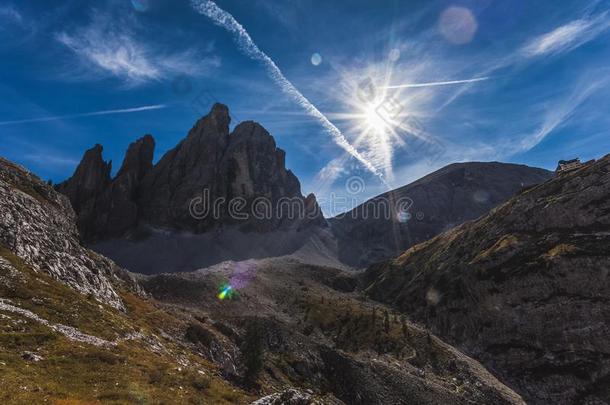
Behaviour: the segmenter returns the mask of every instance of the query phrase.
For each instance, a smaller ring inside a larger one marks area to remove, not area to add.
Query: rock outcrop
[[[78,217],[77,222],[82,238],[86,241],[93,241],[123,235],[137,224],[139,216],[137,201],[140,182],[152,167],[154,147],[154,139],[149,134],[130,145],[120,169],[115,178],[111,179],[111,164],[104,161],[102,155],[103,148],[100,144],[85,152],[82,160],[71,178],[57,186],[58,191],[68,196]]]
[[[232,225],[244,231],[263,232],[280,229],[299,229],[314,224],[325,226],[325,222],[314,196],[302,197],[299,182],[293,173],[285,168],[285,152],[277,147],[273,138],[261,125],[250,121],[241,123],[229,134],[230,119],[228,108],[221,104],[215,104],[208,115],[200,119],[179,144],[167,153],[153,166],[154,140],[149,134],[130,146],[122,166],[115,178],[110,178],[110,165],[104,162],[101,155],[102,147],[98,145],[86,152],[74,175],[56,188],[68,196],[78,214],[81,234],[86,242],[95,242],[128,235],[140,225],[150,225],[160,228],[199,233]]]
[[[431,331],[480,361],[518,392],[531,404],[598,404],[610,402],[610,284],[610,155],[523,192],[476,221],[464,224],[429,241],[413,247],[393,261],[373,266],[367,272],[363,282],[369,296],[399,308],[414,319],[426,324]]]
[[[42,271],[82,293],[93,297],[116,308],[122,309],[123,305],[114,285],[128,283],[136,285],[128,275],[109,260],[81,246],[75,220],[75,215],[68,199],[25,169],[0,157],[0,248],[11,254],[16,256],[37,271]],[[97,147],[87,152],[86,158],[75,175],[81,182],[72,186],[84,194],[96,191],[102,186],[107,178],[109,167],[98,157],[102,149]],[[77,202],[88,203],[77,198]]]
[[[97,228],[99,208],[97,202],[99,196],[103,194],[108,187],[111,181],[111,164],[104,161],[102,155],[103,147],[98,144],[86,151],[82,159],[71,178],[57,186],[57,190],[68,197],[77,215],[77,223],[78,229],[82,231],[84,239],[88,237],[89,230]]]
[[[344,403],[333,397],[321,398],[315,397],[312,391],[305,391],[293,388],[289,388],[277,393],[266,396],[251,403],[250,405],[343,405]]]
[[[176,229],[183,229],[201,232],[220,226],[235,225],[245,230],[268,231],[294,223],[295,219],[276,211],[279,201],[283,199],[290,201],[294,198],[304,208],[305,200],[301,194],[300,183],[291,171],[285,168],[285,152],[277,147],[273,138],[261,125],[250,121],[241,123],[229,134],[230,117],[226,106],[217,103],[208,115],[197,122],[188,135],[177,147],[165,154],[159,162],[143,181],[140,203],[143,210],[143,217],[149,224]],[[194,218],[190,208],[194,198],[202,198],[199,209],[217,209],[202,218]],[[261,201],[260,206],[264,208],[271,207],[273,211],[270,216],[263,219],[252,218],[253,206],[257,201]],[[231,202],[239,201],[239,206],[231,207]],[[241,217],[242,213],[251,216],[247,219]]]
[[[93,235],[86,235],[90,237],[104,238],[123,235],[137,225],[140,215],[138,202],[140,183],[147,173],[152,169],[152,165],[155,142],[151,135],[146,135],[130,145],[120,169],[115,178],[100,198],[100,212],[96,213],[103,221],[93,229]]]
[[[364,266],[397,256],[409,247],[429,239],[463,222],[477,218],[511,197],[525,187],[544,182],[553,176],[551,171],[521,165],[492,162],[471,162],[451,164],[408,185],[377,196],[352,210],[330,220],[332,229],[338,240],[340,260],[354,266]]]

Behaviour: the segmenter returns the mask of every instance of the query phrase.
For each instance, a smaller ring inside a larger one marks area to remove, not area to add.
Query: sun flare
[[[368,104],[363,107],[363,115],[362,113],[364,124],[365,126],[377,133],[382,133],[388,130],[388,124],[380,115],[375,104]]]

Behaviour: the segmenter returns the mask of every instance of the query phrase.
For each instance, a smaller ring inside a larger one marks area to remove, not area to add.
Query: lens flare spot
[[[234,294],[234,290],[232,286],[227,283],[224,284],[219,287],[219,292],[217,296],[220,300],[228,299],[232,298],[233,294]]]
[[[441,294],[434,288],[431,288],[427,291],[426,296],[426,300],[428,304],[428,305],[435,306],[439,303],[441,298]]]
[[[400,211],[397,215],[397,218],[398,222],[403,223],[407,223],[412,217],[412,215],[408,212],[404,211]]]
[[[315,66],[319,66],[322,62],[322,56],[318,53],[313,53],[311,57],[311,64]]]
[[[479,204],[483,204],[489,202],[490,196],[490,195],[487,191],[483,190],[478,190],[474,192],[473,196],[473,200]]]
[[[149,8],[149,0],[131,0],[132,5],[136,11],[141,12],[146,12]]]
[[[439,20],[439,28],[442,35],[450,42],[454,44],[461,45],[471,42],[478,28],[478,24],[475,17],[468,8],[452,6],[443,11]]]
[[[389,60],[392,62],[397,62],[400,57],[400,50],[396,48],[395,48],[391,50],[389,54]]]

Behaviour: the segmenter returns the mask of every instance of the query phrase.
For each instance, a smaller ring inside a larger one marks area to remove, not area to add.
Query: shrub
[[[197,344],[201,344],[207,347],[212,343],[214,339],[214,335],[204,327],[198,323],[190,324],[185,333],[185,338],[191,342]]]
[[[207,390],[210,386],[210,384],[211,384],[209,379],[204,377],[195,377],[191,383],[192,387],[199,391],[203,391]]]
[[[264,351],[263,338],[264,336],[262,326],[257,318],[248,323],[243,344],[241,350],[243,354],[246,371],[245,376],[248,381],[253,382],[256,380],[263,368],[263,357]]]

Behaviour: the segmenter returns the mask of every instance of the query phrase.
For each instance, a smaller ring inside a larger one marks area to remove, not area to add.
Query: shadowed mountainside
[[[610,371],[610,293],[608,273],[610,269],[610,155],[577,170],[560,175],[551,180],[523,192],[476,221],[467,223],[408,250],[397,259],[370,267],[363,280],[368,296],[404,311],[414,320],[424,323],[432,331],[479,360],[524,396],[528,402],[539,404],[606,403],[610,401],[609,379]]]
[[[477,218],[511,197],[520,190],[526,187],[543,182],[552,177],[552,173],[547,170],[520,165],[494,162],[470,162],[451,164],[408,185],[380,195],[344,214],[329,220],[338,241],[339,259],[345,263],[358,267],[364,266],[394,257],[409,247],[429,239],[463,222]],[[402,203],[408,204],[408,209],[402,218],[397,210]],[[384,210],[386,202],[389,210]]]

